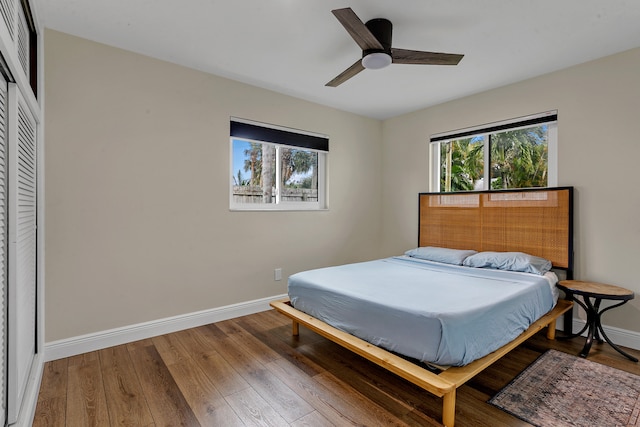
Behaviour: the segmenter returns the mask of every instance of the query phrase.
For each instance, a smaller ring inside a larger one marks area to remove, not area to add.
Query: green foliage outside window
[[[490,189],[498,189],[546,187],[548,176],[548,129],[545,125],[507,131],[488,135],[477,135],[469,138],[440,143],[440,189],[445,192],[458,191],[468,191],[476,189],[487,189],[483,182],[485,166],[489,168]],[[484,145],[487,140],[489,145],[489,158],[485,163],[484,154]]]

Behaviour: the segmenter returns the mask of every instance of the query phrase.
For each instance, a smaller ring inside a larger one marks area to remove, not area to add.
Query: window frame
[[[431,135],[429,145],[429,163],[431,170],[429,174],[429,192],[442,192],[440,186],[440,148],[441,144],[472,136],[482,136],[484,153],[483,188],[476,191],[490,191],[490,135],[509,131],[547,124],[547,186],[538,188],[556,187],[558,183],[558,162],[557,147],[558,143],[557,122],[557,110],[531,115],[452,131]]]
[[[327,194],[328,146],[328,137],[325,135],[237,118],[231,118],[229,169],[230,173],[229,180],[229,210],[234,211],[320,211],[328,209]],[[233,189],[234,185],[233,150],[234,140],[244,141],[249,143],[264,144],[272,146],[276,148],[275,159],[276,166],[275,195],[273,203],[235,203]],[[295,202],[282,200],[282,189],[280,161],[282,148],[309,151],[317,153],[317,202]],[[250,128],[248,132],[234,131],[234,124],[246,124]],[[273,139],[284,138],[289,143],[279,143]],[[310,148],[319,147],[320,149]]]

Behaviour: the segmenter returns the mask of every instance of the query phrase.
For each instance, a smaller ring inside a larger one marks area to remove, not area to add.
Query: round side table
[[[559,282],[557,286],[567,294],[567,298],[571,298],[581,306],[583,307],[587,315],[587,320],[585,326],[578,332],[562,338],[572,338],[581,335],[588,327],[588,332],[585,344],[579,355],[584,358],[588,357],[594,337],[600,342],[604,339],[611,347],[624,356],[637,363],[638,359],[627,353],[622,350],[610,340],[604,331],[601,322],[601,315],[607,311],[620,306],[634,298],[634,292],[624,288],[612,285],[592,282],[573,280],[564,280]],[[602,300],[617,300],[621,302],[600,310],[600,305]],[[578,300],[575,296],[582,296],[583,301]]]

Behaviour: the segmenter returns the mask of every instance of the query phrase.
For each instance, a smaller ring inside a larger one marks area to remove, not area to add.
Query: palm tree
[[[262,144],[262,163],[261,183],[263,198],[263,203],[272,203],[272,191],[275,181],[275,171],[273,167],[275,163],[275,147],[268,144]]]
[[[533,127],[498,133],[490,135],[491,177],[491,189],[499,189],[535,187],[546,186],[547,170],[547,149],[546,126]]]
[[[244,168],[245,172],[250,172],[250,177],[247,185],[254,186],[261,186],[262,164],[262,148],[263,144],[255,143],[250,143],[250,148],[244,150],[245,158],[244,164]]]
[[[234,185],[239,186],[244,186],[248,185],[248,181],[245,179],[244,178],[240,169],[237,171],[237,175],[233,177],[234,181]]]
[[[237,185],[253,186],[262,188],[263,203],[272,203],[273,188],[275,187],[276,176],[274,168],[276,164],[276,149],[275,145],[251,142],[249,148],[244,150],[244,171],[250,173],[249,180],[243,179],[240,169],[234,180]],[[318,156],[315,152],[293,148],[279,147],[281,184],[286,186],[294,175],[312,172],[309,180],[303,178],[302,185],[311,188],[317,188],[317,168]]]
[[[489,135],[490,159],[489,168],[491,189],[523,188],[532,187],[543,187],[547,185],[548,163],[547,125],[532,127],[501,132]],[[474,137],[447,142],[441,145],[441,168],[440,185],[444,192],[473,190],[476,182],[484,176],[484,135],[478,135]]]
[[[483,177],[483,149],[482,138],[473,137],[449,142],[443,145],[441,149],[441,187],[445,192],[456,191],[466,191],[473,190],[476,182]]]
[[[305,174],[314,169],[317,162],[317,153],[303,150],[288,148],[282,148],[280,152],[281,160],[281,177],[283,185],[287,185],[294,174]]]

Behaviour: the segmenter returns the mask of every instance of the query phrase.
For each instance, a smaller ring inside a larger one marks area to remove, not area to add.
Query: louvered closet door
[[[8,313],[9,332],[8,343],[8,422],[12,423],[16,421],[36,351],[36,122],[15,84],[9,83],[9,99],[9,154],[8,158],[9,176],[8,186],[9,190],[8,229],[9,242],[8,275],[9,284]]]
[[[7,160],[7,82],[0,73],[0,349],[1,353],[0,362],[0,425],[5,425],[6,417],[6,405],[7,371],[6,367],[7,357],[6,346],[7,334],[6,323],[7,309],[7,211]]]
[[[30,38],[29,27],[22,7],[18,9],[19,14],[18,25],[18,29],[16,47],[18,55],[18,59],[28,80],[30,77],[30,52],[29,48],[30,44]]]
[[[6,26],[8,32],[11,39],[14,40],[15,26],[15,4],[16,0],[0,0],[0,13]]]

